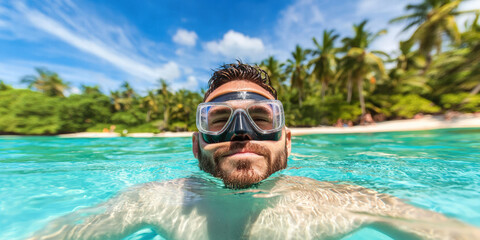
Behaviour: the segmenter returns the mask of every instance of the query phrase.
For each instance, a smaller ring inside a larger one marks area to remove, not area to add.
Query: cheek
[[[268,148],[270,149],[273,156],[276,156],[284,151],[285,147],[285,144],[283,139],[279,140],[279,141],[269,145]]]
[[[228,147],[227,144],[223,143],[207,144],[201,141],[200,146],[202,153],[204,156],[210,158],[208,159],[213,159],[214,155],[217,151],[219,153],[221,152],[228,151]]]

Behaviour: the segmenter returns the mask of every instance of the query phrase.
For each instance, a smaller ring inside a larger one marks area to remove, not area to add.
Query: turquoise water
[[[66,139],[55,137],[0,137],[0,239],[22,239],[45,226],[51,220],[76,210],[101,203],[109,199],[120,191],[137,184],[153,181],[161,181],[194,176],[209,179],[208,175],[201,172],[191,152],[191,138],[123,138],[101,139]],[[430,131],[367,134],[317,135],[293,137],[293,150],[288,162],[289,167],[277,174],[309,177],[317,180],[359,185],[399,197],[416,206],[435,211],[471,224],[480,228],[480,129],[451,129]],[[348,239],[390,238],[365,228]],[[132,239],[162,239],[153,232],[145,229],[128,238]]]

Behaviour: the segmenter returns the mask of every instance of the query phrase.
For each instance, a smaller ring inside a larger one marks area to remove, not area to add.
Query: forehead
[[[212,92],[204,102],[208,102],[217,97],[227,93],[234,92],[242,91],[253,92],[264,96],[269,99],[274,99],[274,97],[266,90],[257,84],[250,81],[244,80],[236,80],[224,84],[219,87]]]

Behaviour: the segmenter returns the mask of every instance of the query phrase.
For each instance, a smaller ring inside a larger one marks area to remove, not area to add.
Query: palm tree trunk
[[[164,130],[168,128],[169,114],[169,110],[171,110],[167,107],[166,109],[165,107],[164,116]]]
[[[303,89],[303,79],[297,79],[298,82],[299,80],[298,85],[298,95],[299,107],[303,106],[302,105],[302,101]]]
[[[356,82],[357,82],[359,98],[362,112],[362,116],[364,116],[366,112],[365,105],[365,103],[363,93],[363,81],[361,77],[359,78],[358,78]]]
[[[322,80],[321,95],[321,99],[323,100],[325,96],[326,88],[326,81],[324,80]]]
[[[463,104],[471,100],[470,99],[470,98],[475,95],[480,91],[480,83],[476,85],[465,99],[464,100],[463,99],[461,103]]]
[[[150,120],[151,111],[150,108],[147,112],[146,117],[146,121],[147,123],[151,121]]]
[[[480,83],[476,85],[474,89],[472,89],[471,93],[470,91],[470,96],[476,95],[480,90]]]
[[[350,71],[348,72],[347,87],[347,102],[349,103],[351,102],[352,94],[352,76],[351,78],[352,72]]]
[[[432,57],[431,54],[428,53],[425,57],[426,57],[426,62],[425,66],[422,70],[421,74],[424,75],[425,75],[427,71],[430,67],[432,61]]]
[[[302,92],[303,91],[299,90],[299,98],[298,96],[299,103],[299,107],[303,106],[302,105]]]

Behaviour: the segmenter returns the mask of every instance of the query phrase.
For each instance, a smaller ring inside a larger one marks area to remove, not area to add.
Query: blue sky
[[[371,48],[394,54],[399,41],[408,38],[408,33],[401,34],[402,24],[389,25],[387,20],[404,14],[405,4],[419,1],[381,0],[325,0],[211,1],[156,0],[136,1],[119,0],[115,1],[59,1],[55,0],[35,1],[16,1],[0,0],[0,79],[16,87],[26,87],[18,82],[23,76],[35,73],[34,67],[43,67],[56,72],[71,85],[70,92],[78,92],[81,84],[99,85],[104,92],[117,89],[123,81],[129,81],[140,94],[158,86],[158,79],[164,78],[174,91],[183,87],[194,91],[205,87],[213,69],[224,63],[229,63],[239,59],[249,63],[256,63],[272,55],[283,61],[289,57],[296,44],[306,48],[312,47],[312,37],[319,39],[324,29],[334,29],[343,37],[352,35],[352,25],[369,18],[368,29],[372,31],[388,28],[389,32],[374,42]],[[468,1],[462,4],[461,9],[480,9],[480,1]],[[460,24],[473,16],[465,16],[457,20]]]

